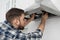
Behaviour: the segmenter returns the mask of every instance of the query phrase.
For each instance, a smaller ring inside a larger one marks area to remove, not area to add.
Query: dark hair
[[[16,8],[11,8],[6,14],[6,19],[8,22],[12,22],[10,21],[15,20],[13,19],[22,15],[20,14],[24,14],[24,10]]]

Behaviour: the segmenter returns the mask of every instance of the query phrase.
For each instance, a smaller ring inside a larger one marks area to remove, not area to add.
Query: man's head
[[[24,18],[24,10],[16,8],[13,8],[9,10],[6,14],[6,20],[12,25],[16,28],[19,29],[23,30],[24,28],[24,27],[26,20]]]

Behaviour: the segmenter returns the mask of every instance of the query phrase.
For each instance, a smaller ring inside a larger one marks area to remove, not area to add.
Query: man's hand
[[[46,14],[42,15],[42,21],[43,19],[46,20],[48,19],[48,13],[44,13]]]
[[[44,30],[46,21],[48,17],[48,13],[44,13],[46,14],[42,15],[41,24],[40,22],[39,28],[43,33]]]
[[[26,21],[25,26],[31,22],[33,20],[34,20],[35,15],[34,12],[31,16],[31,18],[27,20],[27,23]]]
[[[35,16],[34,12],[33,14],[32,14],[30,19],[33,20],[34,20]]]

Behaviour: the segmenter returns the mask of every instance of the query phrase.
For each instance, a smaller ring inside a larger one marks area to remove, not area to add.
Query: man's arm
[[[38,28],[43,32],[44,30],[46,21],[48,17],[48,13],[45,13],[42,17],[41,22]]]
[[[29,39],[34,38],[36,38],[31,40],[39,39],[38,38],[40,39],[41,38],[42,38],[43,33],[41,32],[44,31],[45,25],[45,23],[48,17],[48,16],[47,12],[46,14],[42,16],[41,22],[37,30],[34,32],[29,33],[25,35],[25,36]],[[26,36],[26,35],[27,35],[28,36]]]

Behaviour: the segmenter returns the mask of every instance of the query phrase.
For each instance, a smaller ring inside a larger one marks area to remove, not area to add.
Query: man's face
[[[24,16],[26,15],[22,14],[17,20],[16,18],[16,22],[15,22],[17,26],[17,29],[19,29],[23,30],[25,25],[27,21],[28,20],[24,19]]]

